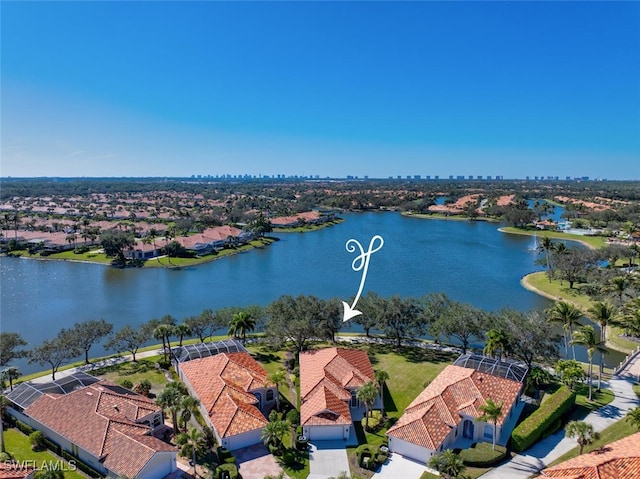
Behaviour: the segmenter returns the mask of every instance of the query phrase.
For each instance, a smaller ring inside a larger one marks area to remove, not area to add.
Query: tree
[[[387,338],[395,340],[395,344],[397,348],[401,348],[402,338],[418,336],[425,331],[420,320],[422,313],[422,304],[413,298],[402,298],[395,294],[382,303],[381,320],[379,327],[382,329]]]
[[[113,324],[107,322],[103,319],[98,320],[90,320],[80,323],[76,323],[69,333],[73,335],[78,346],[85,354],[85,363],[89,365],[89,350],[93,344],[112,333],[113,329]]]
[[[366,337],[370,337],[370,330],[373,328],[379,329],[380,327],[383,308],[383,303],[386,301],[375,293],[370,291],[360,298],[358,305],[358,309],[363,313],[357,316],[352,319],[355,323],[361,325],[364,330]]]
[[[0,332],[0,368],[8,365],[11,361],[27,356],[27,351],[19,349],[22,346],[26,346],[27,342],[22,337],[19,333],[7,332]]]
[[[593,356],[596,350],[600,352],[602,357],[604,349],[592,325],[587,325],[585,326],[581,326],[578,330],[573,333],[573,338],[571,342],[572,345],[576,344],[584,346],[587,350],[589,362],[589,372],[588,374],[589,390],[588,400],[592,400],[592,384]],[[598,388],[600,388],[600,377],[599,382]]]
[[[620,325],[624,328],[626,334],[635,337],[640,337],[640,298],[636,298],[627,302],[621,309],[618,315]]]
[[[185,430],[186,431],[188,421],[190,420],[192,416],[198,409],[200,405],[200,400],[190,395],[185,395],[182,399],[180,406],[182,410],[181,415],[181,419],[184,424]]]
[[[3,381],[8,381],[10,385],[10,390],[13,391],[13,381],[17,380],[21,375],[20,370],[16,367],[8,367],[2,371],[1,377]]]
[[[462,473],[465,469],[465,467],[462,459],[450,449],[446,449],[445,451],[432,455],[427,464],[430,468],[434,469],[446,479],[456,479],[460,478]]]
[[[126,325],[110,338],[104,346],[108,349],[116,349],[118,352],[127,351],[131,353],[133,357],[133,361],[136,362],[136,354],[138,350],[144,343],[150,339],[146,328],[142,328],[136,329],[129,325]]]
[[[164,409],[168,409],[171,415],[174,432],[176,435],[180,432],[178,420],[178,414],[182,406],[182,400],[187,394],[184,388],[184,386],[176,382],[170,382],[161,392],[156,399],[155,403]]]
[[[379,389],[377,384],[373,381],[369,381],[361,386],[356,392],[356,396],[358,400],[365,404],[366,411],[365,416],[365,429],[368,430],[368,420],[375,401],[379,395]]]
[[[168,356],[170,348],[170,335],[173,334],[174,328],[171,324],[159,324],[153,331],[153,338],[162,340],[163,352],[165,360],[168,361]]]
[[[578,361],[569,359],[569,360],[558,360],[555,367],[556,372],[560,377],[561,381],[566,384],[572,389],[574,389],[575,383],[584,379],[585,374],[581,365]]]
[[[187,337],[191,335],[192,333],[191,327],[186,323],[182,323],[180,324],[179,324],[174,327],[173,334],[179,338],[179,347],[182,347],[183,343],[183,339],[185,336]]]
[[[261,439],[265,445],[270,445],[279,450],[281,449],[283,438],[288,431],[290,426],[287,421],[279,420],[274,420],[268,422],[263,429],[261,435]]]
[[[553,250],[554,246],[553,242],[549,236],[543,236],[538,246],[538,252],[545,254],[546,266],[546,270],[549,281],[551,283],[552,276],[552,272],[550,259],[551,253]]]
[[[6,408],[10,406],[10,402],[4,395],[0,395],[0,453],[6,453],[6,450],[4,438],[4,429],[3,422]]]
[[[503,356],[510,346],[511,340],[508,334],[502,329],[491,329],[485,333],[487,339],[482,353],[487,356],[497,356],[498,360],[501,360]]]
[[[582,455],[584,446],[590,444],[599,438],[599,433],[595,431],[592,425],[583,421],[573,420],[567,423],[565,430],[568,437],[577,437],[577,442],[580,448],[579,454]]]
[[[503,402],[497,403],[490,397],[485,401],[487,402],[479,407],[479,408],[482,413],[477,419],[483,422],[491,422],[493,425],[493,449],[495,450],[496,441],[497,425],[498,420],[502,414]]]
[[[318,336],[317,324],[322,320],[322,313],[320,305],[320,301],[317,297],[300,295],[295,298],[285,294],[273,302],[267,308],[269,318],[265,326],[267,335],[272,342],[280,344],[284,341],[290,341],[298,353],[304,350],[311,339]]]
[[[593,303],[587,312],[589,318],[600,325],[600,341],[604,344],[606,341],[606,327],[617,324],[617,320],[615,318],[615,311],[613,307],[609,302],[598,301]]]
[[[187,318],[185,322],[190,328],[193,335],[197,336],[200,340],[203,343],[207,337],[211,336],[214,330],[216,330],[228,324],[228,322],[221,324],[217,315],[210,309],[205,309],[199,316]]]
[[[628,295],[627,290],[631,287],[632,283],[628,277],[624,276],[618,276],[610,279],[609,284],[605,287],[605,291],[610,293],[616,297],[618,302],[618,306],[622,306],[624,303],[624,297]]]
[[[384,389],[386,382],[390,376],[385,370],[379,369],[375,370],[375,374],[376,382],[380,390],[381,401],[382,411],[381,411],[383,418],[385,414],[384,405]]]
[[[135,244],[134,235],[128,232],[115,229],[111,229],[103,232],[100,236],[100,244],[103,249],[106,256],[115,258],[116,263],[124,265],[127,262],[123,251],[132,249]]]
[[[248,313],[243,311],[240,311],[234,315],[229,327],[228,335],[235,337],[242,337],[242,343],[245,344],[246,342],[246,336],[247,332],[253,331],[256,325],[255,319],[251,317]]]
[[[498,316],[503,323],[508,335],[512,338],[511,349],[512,356],[522,361],[531,369],[535,360],[542,360],[547,362],[559,356],[558,343],[560,339],[559,335],[554,334],[550,331],[546,319],[537,311],[532,311],[523,313],[510,308],[505,308],[499,312]]]
[[[564,247],[564,253],[559,252],[563,249],[558,246],[564,243],[559,243],[553,256],[554,271],[559,275],[560,279],[568,282],[571,290],[573,289],[576,282],[580,282],[584,281],[590,271],[598,266],[600,262],[596,255],[590,251],[586,251],[575,248],[568,248]]]
[[[564,301],[557,301],[552,307],[547,310],[548,319],[549,321],[561,324],[564,333],[565,349],[566,353],[568,353],[568,348],[569,340],[573,335],[573,326],[577,324],[584,314],[572,304]],[[575,359],[575,349],[572,345],[573,359]]]
[[[280,407],[279,394],[279,389],[280,385],[286,382],[286,378],[287,374],[284,369],[280,369],[274,372],[273,372],[267,376],[267,380],[274,384],[278,388],[278,392],[276,395],[276,409],[278,412]]]
[[[627,412],[625,420],[629,422],[640,430],[640,406],[639,406]]]
[[[193,467],[193,477],[197,477],[196,472],[197,459],[196,461],[197,453],[205,451],[207,446],[204,434],[196,428],[192,428],[176,437],[176,443],[181,446],[181,455],[187,457],[191,456]]]
[[[68,330],[62,329],[55,338],[46,340],[40,345],[32,349],[29,353],[29,363],[36,363],[43,365],[48,363],[51,367],[52,373],[52,380],[55,380],[55,374],[61,365],[80,355],[82,351],[78,347],[74,337]]]
[[[431,332],[435,337],[442,334],[450,338],[455,338],[459,340],[462,345],[463,354],[465,354],[471,341],[475,339],[482,339],[485,328],[485,313],[481,310],[470,305],[452,301],[437,320],[431,326]]]

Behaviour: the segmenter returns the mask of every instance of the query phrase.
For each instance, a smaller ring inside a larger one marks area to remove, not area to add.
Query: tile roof
[[[219,436],[223,438],[258,429],[264,427],[268,422],[256,405],[259,401],[250,391],[271,386],[267,379],[267,372],[250,355],[244,352],[222,353],[181,363],[180,368],[182,374],[209,415],[211,421]]]
[[[351,389],[356,389],[368,382],[375,380],[375,374],[366,352],[359,350],[336,348],[327,348],[319,350],[303,352],[300,355],[300,391],[302,403],[301,410],[301,424],[306,425],[346,424],[352,423],[348,402],[351,398]],[[326,413],[327,409],[336,414]]]
[[[555,466],[542,470],[542,477],[581,479],[623,479],[640,478],[640,432],[632,435],[590,452],[568,460]]]
[[[174,447],[150,435],[151,428],[135,421],[162,410],[151,400],[134,393],[124,394],[122,388],[104,380],[63,395],[44,394],[35,401],[25,410],[26,414],[101,460],[106,468],[120,475],[135,477],[156,452],[177,452]]]
[[[35,471],[35,468],[32,466],[23,462],[17,462],[13,463],[8,461],[2,461],[0,464],[0,479],[24,479],[30,475]]]
[[[461,422],[462,414],[472,417],[478,417],[482,415],[480,408],[488,398],[503,403],[502,414],[497,423],[501,425],[519,394],[522,384],[516,381],[495,376],[469,368],[450,365],[445,368],[411,403],[396,424],[388,430],[388,435],[434,450],[439,448],[451,430]]]

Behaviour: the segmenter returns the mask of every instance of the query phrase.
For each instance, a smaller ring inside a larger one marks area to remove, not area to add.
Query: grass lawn
[[[29,438],[16,429],[12,428],[4,430],[5,442],[7,451],[10,452],[14,459],[18,461],[24,461],[31,460],[36,461],[37,467],[41,466],[43,462],[52,465],[64,464],[64,475],[66,479],[86,479],[85,476],[76,470],[68,470],[73,467],[66,461],[56,456],[47,450],[39,452],[32,451]]]
[[[275,233],[284,233],[301,232],[299,233],[315,231],[323,228],[341,223],[345,220],[341,218],[337,218],[337,219],[320,224],[308,224],[303,226],[292,228],[274,228],[273,231]]]
[[[557,231],[531,230],[525,230],[513,227],[503,227],[498,230],[505,233],[543,237],[549,237],[553,239],[576,241],[580,242],[593,249],[603,248],[606,244],[605,238],[600,236],[588,236],[565,233]]]
[[[633,389],[637,396],[640,398],[640,384],[635,384],[634,386],[633,384]]]
[[[163,370],[156,368],[156,362],[162,357],[160,355],[138,360],[137,362],[129,361],[117,364],[100,369],[91,372],[92,375],[107,379],[117,384],[126,379],[130,381],[135,385],[145,379],[149,380],[152,386],[152,393],[157,395],[164,387],[168,381],[165,376]]]
[[[623,419],[603,430],[600,434],[600,438],[590,445],[585,446],[584,453],[587,453],[617,440],[638,432],[637,428],[633,426],[628,422]],[[555,465],[579,455],[579,448],[577,445],[575,448],[561,456],[550,464],[549,466]]]

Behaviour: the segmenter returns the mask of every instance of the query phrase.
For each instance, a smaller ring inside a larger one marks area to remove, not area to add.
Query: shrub
[[[482,442],[473,445],[471,448],[461,451],[460,455],[465,465],[472,467],[489,467],[500,462],[506,458],[507,454],[507,448],[497,445],[494,451],[491,443]]]
[[[158,360],[157,363],[161,369],[166,370],[170,369],[171,365],[171,361],[167,359],[167,360],[166,360],[163,358],[162,358]]]
[[[33,431],[29,436],[29,440],[33,451],[41,451],[45,449],[45,444],[44,440],[45,440],[43,433],[40,431]]]
[[[123,379],[120,383],[120,385],[124,388],[131,390],[133,387],[134,386],[132,382],[128,379]]]
[[[148,397],[152,387],[151,382],[147,379],[145,379],[135,386],[134,391],[139,394],[144,395],[142,396]]]
[[[286,413],[286,419],[290,424],[294,425],[299,424],[300,420],[300,414],[297,409],[292,409]]]
[[[557,418],[543,433],[541,437],[545,438],[553,434],[561,428],[562,424],[562,418]]]
[[[383,422],[382,413],[378,410],[373,410],[371,415],[368,419],[369,431],[376,431],[380,427]],[[363,418],[361,421],[362,428],[364,429],[367,422],[367,418]]]
[[[515,428],[512,434],[512,445],[515,451],[520,452],[524,451],[539,439],[543,433],[547,430],[564,414],[572,408],[575,402],[576,393],[572,391],[566,386],[562,386],[554,393],[535,411],[527,418]]]
[[[16,423],[16,427],[24,434],[28,436],[35,431],[35,430],[25,423],[17,419]]]
[[[90,477],[95,478],[101,478],[105,476],[97,471],[87,464],[80,460],[76,457],[66,451],[62,450],[60,455],[66,460],[70,462],[72,461],[78,469]]]
[[[239,479],[238,467],[234,464],[222,464],[216,468],[213,475],[213,479],[222,479],[226,477],[230,479]]]

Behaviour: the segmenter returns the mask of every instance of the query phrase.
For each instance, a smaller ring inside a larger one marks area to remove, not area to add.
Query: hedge
[[[62,450],[61,456],[70,463],[75,465],[78,469],[90,477],[95,478],[101,478],[105,477],[105,476],[75,456],[71,454],[64,450]]]
[[[213,479],[221,479],[225,476],[224,472],[227,471],[229,479],[239,479],[238,467],[234,464],[222,464],[216,468],[213,475],[212,474]]]
[[[572,408],[575,403],[576,393],[566,386],[562,386],[554,393],[534,412],[514,429],[512,433],[512,446],[515,451],[520,452],[524,451],[537,441],[545,431],[549,429],[562,415]]]
[[[24,434],[28,436],[34,432],[35,430],[25,423],[17,419],[16,423],[16,427]]]
[[[494,451],[492,443],[482,442],[473,445],[471,448],[462,450],[460,456],[466,466],[483,468],[492,466],[505,459],[507,455],[507,448],[497,445]]]

